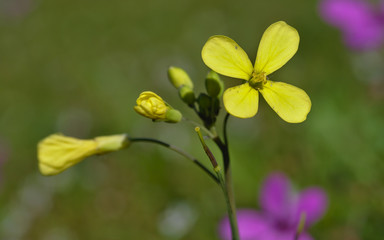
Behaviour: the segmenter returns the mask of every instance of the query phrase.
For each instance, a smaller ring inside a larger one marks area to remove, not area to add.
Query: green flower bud
[[[217,73],[213,71],[211,71],[211,73],[210,71],[206,77],[205,84],[205,85],[208,95],[212,97],[219,97],[223,94],[224,88],[224,84]]]
[[[187,86],[191,89],[193,89],[193,83],[190,78],[189,76],[183,69],[176,67],[171,66],[168,70],[168,77],[174,87],[178,89],[183,86]]]
[[[183,86],[179,88],[179,95],[182,100],[189,105],[192,105],[195,101],[195,95],[193,89],[187,86]]]

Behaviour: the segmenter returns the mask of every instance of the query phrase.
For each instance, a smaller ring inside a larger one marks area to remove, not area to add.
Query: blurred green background
[[[193,112],[180,102],[176,90],[168,83],[166,71],[169,65],[183,67],[194,80],[198,92],[203,91],[203,80],[208,70],[200,58],[201,47],[211,35],[223,34],[235,39],[254,60],[261,35],[269,25],[281,19],[298,29],[301,38],[299,51],[287,65],[271,76],[271,80],[284,81],[304,89],[311,98],[313,105],[307,121],[297,125],[285,123],[261,100],[258,114],[249,120],[230,118],[229,129],[234,183],[238,207],[258,208],[258,192],[262,181],[270,172],[281,171],[289,177],[298,189],[316,185],[324,188],[329,196],[329,208],[324,218],[309,230],[315,239],[340,240],[381,239],[384,234],[384,106],[382,63],[383,52],[355,53],[344,47],[339,32],[323,23],[317,12],[318,2],[313,0],[227,1],[166,1],[144,0],[140,1],[2,0],[0,4],[0,162],[0,239],[56,240],[181,239],[217,239],[217,223],[225,214],[225,203],[220,190],[200,169],[180,156],[157,145],[138,143],[123,151],[99,157],[92,157],[61,174],[53,177],[44,177],[39,174],[37,166],[36,145],[39,140],[55,132],[82,138],[126,132],[135,137],[153,137],[178,145],[208,164],[192,126],[186,123],[175,124],[155,123],[136,114],[133,109],[137,96],[144,90],[155,91],[189,118],[197,120]],[[226,77],[225,84],[235,83]]]

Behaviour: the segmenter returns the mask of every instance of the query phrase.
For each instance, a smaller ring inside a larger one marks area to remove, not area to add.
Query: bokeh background
[[[301,37],[299,51],[288,64],[271,76],[272,80],[285,81],[306,90],[314,103],[307,120],[301,124],[289,124],[281,120],[261,99],[259,113],[252,119],[229,119],[229,129],[234,183],[238,207],[258,208],[258,192],[263,179],[271,172],[279,171],[287,175],[298,189],[316,185],[325,189],[329,198],[329,206],[325,217],[309,230],[315,239],[340,240],[381,239],[384,234],[384,85],[382,50],[357,52],[344,47],[339,31],[324,23],[318,13],[318,1],[310,0],[229,1],[177,0],[164,1],[148,0],[137,1],[19,0],[1,0],[0,8],[0,240],[37,240],[202,239],[218,239],[217,223],[225,214],[225,203],[220,190],[200,169],[180,156],[157,145],[138,143],[123,151],[88,159],[63,173],[53,177],[44,177],[39,174],[37,166],[36,143],[54,131],[81,138],[120,133],[126,133],[136,137],[153,137],[175,144],[193,154],[209,166],[192,126],[186,123],[173,124],[155,123],[136,114],[133,109],[138,94],[145,90],[155,91],[190,119],[198,120],[192,111],[179,100],[177,92],[167,80],[167,67],[173,65],[184,68],[195,82],[197,92],[204,91],[204,78],[208,71],[200,56],[202,46],[211,35],[224,34],[236,40],[254,60],[261,35],[270,24],[283,19],[298,30]],[[234,84],[233,80],[224,77],[225,84]]]

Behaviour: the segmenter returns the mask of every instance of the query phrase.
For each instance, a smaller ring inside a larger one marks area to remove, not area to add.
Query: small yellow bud
[[[193,89],[193,83],[190,78],[189,76],[183,69],[176,67],[171,66],[168,70],[168,77],[174,87],[178,89],[183,86],[186,86],[190,88],[191,89]]]
[[[44,175],[55,175],[78,163],[87,157],[92,155],[105,153],[119,150],[129,145],[129,141],[127,135],[124,134],[107,136],[97,137],[93,139],[85,140],[75,138],[62,135],[63,134],[52,134],[38,143],[38,156],[40,172]]]
[[[166,113],[168,108],[169,108],[162,98],[156,94],[150,91],[145,91],[140,94],[136,101],[137,106],[134,107],[134,110],[141,115],[148,118],[155,120],[161,120],[165,119]]]
[[[136,101],[137,105],[133,108],[136,112],[143,116],[151,119],[155,121],[164,121],[168,122],[173,123],[179,122],[181,120],[182,116],[180,112],[174,109],[168,104],[159,96],[151,91],[146,91],[141,93]]]

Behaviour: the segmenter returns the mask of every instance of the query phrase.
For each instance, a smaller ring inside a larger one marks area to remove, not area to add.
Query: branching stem
[[[216,176],[207,168],[199,161],[195,158],[181,149],[175,146],[159,140],[150,138],[130,138],[130,141],[133,142],[146,142],[158,144],[167,148],[181,155],[190,160],[198,166],[212,178],[215,182],[219,184],[220,182],[217,176]]]

